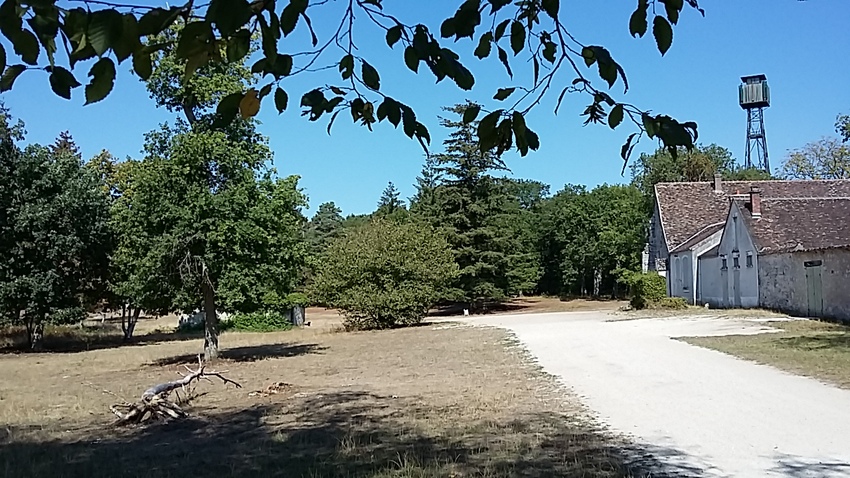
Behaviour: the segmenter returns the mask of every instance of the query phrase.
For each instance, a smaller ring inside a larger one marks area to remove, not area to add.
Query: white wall
[[[693,252],[689,250],[683,252],[671,254],[668,260],[668,292],[671,297],[683,297],[688,303],[693,304],[695,297],[695,285],[696,283],[694,275],[695,269]]]
[[[704,256],[699,258],[698,289],[698,299],[699,305],[707,303],[712,307],[721,307],[724,302],[723,295],[724,288],[728,288],[728,284],[725,281],[725,277],[721,277],[720,270],[720,258],[717,256]]]
[[[759,303],[759,280],[758,257],[752,237],[747,229],[741,212],[736,203],[732,203],[719,247],[717,262],[705,263],[706,267],[701,273],[700,278],[706,283],[702,290],[705,296],[701,299],[717,307],[757,307]],[[751,255],[751,262],[747,261],[747,254]],[[722,263],[725,256],[726,264],[725,270]],[[737,254],[737,265],[735,258]]]

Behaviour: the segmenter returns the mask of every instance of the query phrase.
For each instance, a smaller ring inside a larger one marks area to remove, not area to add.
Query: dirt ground
[[[152,384],[177,378],[184,364],[191,364],[203,344],[199,339],[154,331],[133,345],[98,342],[101,348],[55,353],[0,354],[0,475],[5,477],[192,476],[296,476],[453,477],[562,476],[603,477],[650,476],[654,460],[645,451],[596,427],[574,397],[534,366],[509,333],[495,329],[442,323],[389,331],[354,333],[338,333],[334,313],[308,311],[311,328],[268,334],[226,333],[222,336],[223,360],[216,366],[244,388],[201,382],[196,388],[202,395],[188,407],[192,418],[178,422],[125,429],[112,428],[109,404],[133,399]],[[277,393],[262,393],[274,384]]]

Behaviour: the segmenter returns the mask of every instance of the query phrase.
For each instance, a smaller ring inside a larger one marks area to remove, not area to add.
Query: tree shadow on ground
[[[277,344],[268,344],[230,348],[220,351],[219,358],[225,360],[236,362],[252,362],[266,359],[291,357],[300,355],[320,353],[328,348],[314,343],[281,343]],[[155,360],[151,364],[155,366],[168,366],[178,364],[192,363],[197,364],[198,354],[180,354]]]
[[[203,339],[203,332],[170,332],[156,331],[132,337],[129,341],[125,341],[120,331],[109,328],[93,327],[86,326],[81,328],[68,327],[58,331],[48,330],[45,334],[41,350],[32,350],[28,348],[26,335],[26,331],[14,330],[8,330],[0,331],[0,354],[19,353],[75,353],[122,347],[145,346],[159,343]]]
[[[801,457],[785,454],[779,454],[773,458],[778,464],[770,470],[776,474],[783,477],[794,478],[819,477],[824,478],[845,478],[850,477],[850,462],[844,461],[813,459],[806,459]]]
[[[810,335],[787,337],[778,338],[777,341],[782,347],[805,350],[813,350],[834,349],[841,352],[850,352],[850,333],[822,333],[814,335]]]
[[[422,402],[353,391],[303,397],[290,397],[278,403],[258,404],[246,409],[216,413],[172,423],[114,431],[96,431],[72,441],[50,438],[32,430],[8,429],[0,437],[0,469],[6,477],[157,477],[166,476],[267,477],[403,477],[485,476],[492,477],[538,477],[571,476],[591,478],[610,477],[704,477],[702,468],[676,449],[638,445],[621,446],[603,434],[556,414],[530,414],[502,422],[440,421],[440,411],[421,407]]]

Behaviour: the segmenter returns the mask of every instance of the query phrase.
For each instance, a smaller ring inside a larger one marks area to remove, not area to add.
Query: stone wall
[[[823,251],[784,253],[759,256],[758,260],[760,289],[759,294],[759,305],[764,308],[777,310],[796,315],[809,316],[809,295],[805,262],[821,261],[821,288],[823,300],[823,317],[846,321],[850,321],[850,249],[830,249]]]

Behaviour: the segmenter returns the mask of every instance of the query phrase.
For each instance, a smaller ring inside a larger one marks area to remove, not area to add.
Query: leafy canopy
[[[447,242],[431,229],[418,224],[375,219],[351,230],[330,245],[321,262],[313,284],[313,293],[319,302],[341,310],[346,318],[346,325],[352,328],[384,328],[418,323],[440,298],[443,289],[458,272]]]
[[[613,98],[609,92],[618,83],[626,94],[629,84],[624,70],[605,47],[577,40],[561,20],[570,16],[561,0],[457,0],[458,8],[438,26],[403,19],[380,0],[355,0],[312,2],[305,0],[213,0],[201,6],[192,2],[167,8],[82,0],[86,7],[68,7],[55,0],[4,0],[0,6],[0,30],[13,46],[13,53],[0,46],[0,91],[12,90],[20,75],[35,69],[45,71],[54,94],[70,99],[74,90],[83,86],[87,105],[103,100],[112,91],[116,78],[116,63],[131,62],[135,74],[167,94],[157,99],[161,105],[185,96],[183,85],[191,85],[199,71],[222,72],[220,66],[252,59],[251,73],[263,76],[262,84],[231,91],[218,87],[192,98],[197,103],[217,102],[218,125],[227,125],[238,113],[243,117],[255,116],[266,98],[280,113],[290,107],[289,94],[284,87],[287,77],[330,69],[339,70],[339,80],[329,85],[322,83],[300,95],[299,106],[311,122],[329,117],[328,131],[340,112],[347,110],[353,120],[367,127],[386,121],[427,147],[431,135],[409,106],[388,94],[389,87],[373,64],[379,53],[355,47],[365,30],[381,31],[391,52],[411,71],[432,74],[439,83],[447,78],[464,90],[474,89],[475,76],[448,43],[468,47],[479,61],[493,57],[504,66],[509,84],[486,94],[505,106],[486,111],[470,110],[464,119],[467,123],[483,114],[477,135],[485,151],[495,147],[500,153],[514,147],[523,155],[538,148],[541,141],[525,122],[525,115],[547,95],[559,91],[558,106],[566,93],[582,93],[592,100],[582,114],[588,123],[605,123],[613,129],[626,122],[635,129],[621,149],[625,160],[641,137],[657,138],[675,155],[678,147],[692,148],[697,136],[696,123],[678,121],[664,114],[654,114]],[[650,29],[658,49],[663,56],[673,44],[673,29],[687,5],[703,14],[696,0],[639,0],[631,15],[620,19],[634,37],[643,37]],[[162,50],[174,51],[174,62],[182,67],[180,77],[159,78],[153,69]],[[530,68],[532,81],[524,85],[515,79],[514,68]],[[338,22],[314,27],[311,17],[322,8],[322,18],[338,18]],[[296,30],[310,36],[309,44],[298,45]],[[259,51],[254,55],[253,38],[259,38]],[[82,64],[90,65],[85,73],[78,72]],[[404,1],[395,6],[403,12]]]

